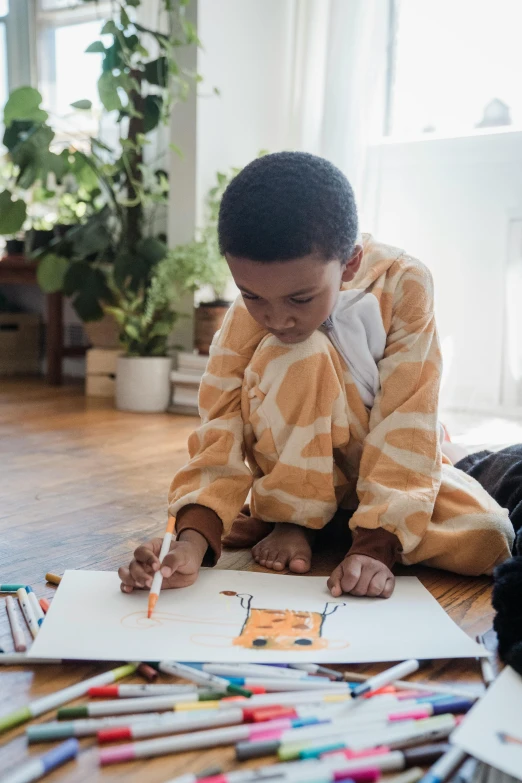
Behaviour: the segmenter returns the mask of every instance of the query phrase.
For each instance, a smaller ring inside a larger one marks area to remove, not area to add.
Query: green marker
[[[121,666],[94,677],[38,699],[0,719],[0,734],[54,709],[59,706],[82,696],[86,694],[90,687],[109,684],[132,674],[136,671],[139,664],[135,663]]]
[[[9,592],[7,593],[17,592],[18,589],[28,587],[24,584],[0,584],[0,592]]]

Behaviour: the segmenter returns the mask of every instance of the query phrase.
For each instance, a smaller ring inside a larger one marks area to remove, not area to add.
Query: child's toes
[[[292,556],[289,563],[289,567],[293,572],[298,573],[305,573],[309,571],[311,567],[311,558],[304,553],[297,553]]]

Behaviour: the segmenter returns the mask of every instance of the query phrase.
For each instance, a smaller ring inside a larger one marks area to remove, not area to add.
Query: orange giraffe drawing
[[[327,648],[329,644],[328,640],[322,637],[323,626],[326,617],[333,614],[339,607],[345,606],[345,603],[327,602],[322,612],[281,609],[251,608],[253,596],[249,594],[238,594],[231,591],[222,591],[224,595],[231,596],[235,595],[241,602],[241,606],[247,610],[246,619],[238,636],[232,640],[234,645],[250,649],[297,650],[318,650]]]

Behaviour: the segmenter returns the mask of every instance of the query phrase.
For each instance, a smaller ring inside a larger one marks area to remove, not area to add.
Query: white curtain
[[[294,148],[303,149],[328,158],[343,170],[350,180],[361,204],[365,185],[365,147],[383,134],[386,99],[387,61],[390,0],[295,0],[294,46],[290,142]]]

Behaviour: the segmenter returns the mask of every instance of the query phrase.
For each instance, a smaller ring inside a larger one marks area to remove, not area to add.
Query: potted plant
[[[106,307],[107,312],[111,314],[118,323],[120,343],[124,352],[117,360],[116,385],[116,407],[121,410],[140,412],[159,412],[167,410],[170,394],[170,374],[172,359],[167,354],[168,338],[178,318],[174,305],[180,294],[173,279],[171,258],[167,257],[157,264],[149,284],[141,285],[138,289],[112,284],[114,304]]]

